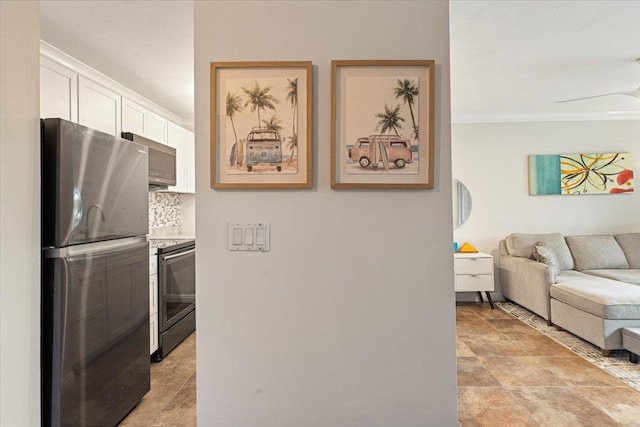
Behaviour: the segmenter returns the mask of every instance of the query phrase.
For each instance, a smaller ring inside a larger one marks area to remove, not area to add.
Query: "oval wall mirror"
[[[470,193],[466,186],[461,182],[454,178],[452,187],[453,207],[453,223],[454,229],[460,228],[468,218],[471,212],[472,205],[472,201]]]

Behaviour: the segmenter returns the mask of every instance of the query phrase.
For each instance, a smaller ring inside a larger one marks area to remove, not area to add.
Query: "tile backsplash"
[[[149,192],[149,227],[150,233],[157,229],[169,227],[180,227],[180,213],[181,207],[179,195],[174,193],[153,192]]]

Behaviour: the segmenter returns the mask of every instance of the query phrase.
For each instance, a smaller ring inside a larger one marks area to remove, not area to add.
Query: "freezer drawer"
[[[142,238],[127,242],[120,246],[112,242],[109,248],[101,249],[98,244],[84,245],[67,250],[45,250],[43,265],[42,370],[43,418],[45,426],[115,426],[139,402],[150,387],[149,326],[148,243]]]

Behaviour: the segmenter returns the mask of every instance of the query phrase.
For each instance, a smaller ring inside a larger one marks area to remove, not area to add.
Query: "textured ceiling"
[[[556,104],[557,101],[614,92],[636,90],[640,85],[640,65],[634,61],[640,57],[640,1],[451,1],[450,6],[452,105],[454,121],[480,121],[530,119],[559,119],[571,117],[640,117],[640,99],[627,96],[610,96],[568,103]]]
[[[640,86],[640,65],[634,62],[640,55],[640,1],[450,1],[452,112],[454,122],[546,119],[640,117],[640,100],[627,96],[612,96],[561,104],[555,101],[613,92],[634,90]],[[44,41],[87,64],[188,121],[193,121],[193,1],[137,0],[133,1],[43,0],[41,4],[41,36]]]
[[[41,5],[41,39],[186,120],[193,121],[194,88],[193,67],[193,1],[149,0],[121,1],[76,0],[72,1],[42,0]]]

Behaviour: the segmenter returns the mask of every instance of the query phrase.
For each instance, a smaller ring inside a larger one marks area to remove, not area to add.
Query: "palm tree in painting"
[[[398,129],[402,129],[402,124],[400,123],[406,121],[400,114],[400,105],[398,105],[392,109],[389,108],[387,104],[385,104],[385,109],[384,113],[375,114],[375,118],[376,117],[380,119],[376,128],[376,131],[381,130],[379,131],[383,134],[392,130],[399,136]]]
[[[262,120],[263,125],[262,127],[272,131],[278,132],[280,133],[283,129],[280,119],[278,119],[275,115],[270,118],[270,120]]]
[[[292,110],[292,135],[289,139],[289,148],[291,149],[291,153],[287,162],[287,164],[291,164],[293,160],[294,152],[297,147],[297,132],[296,128],[298,107],[298,79],[296,78],[294,79],[287,79],[288,82],[286,98],[290,103]]]
[[[258,125],[262,124],[261,115],[261,110],[268,109],[275,111],[275,107],[279,102],[274,96],[269,93],[271,91],[271,87],[267,87],[261,88],[258,82],[256,80],[253,88],[241,88],[247,97],[245,102],[245,106],[251,106],[251,113],[257,110],[258,116]]]
[[[394,89],[394,92],[396,99],[400,98],[409,106],[414,132],[414,136],[417,141],[418,138],[418,127],[416,123],[413,108],[414,104],[419,92],[416,82],[405,79],[404,80],[398,79],[397,81],[397,85]]]
[[[243,151],[242,142],[238,140],[237,134],[234,121],[234,117],[243,110],[242,101],[241,97],[236,94],[232,95],[229,91],[226,97],[226,114],[229,118],[231,122],[234,135],[235,144],[237,144],[237,163],[242,167],[242,161]]]

